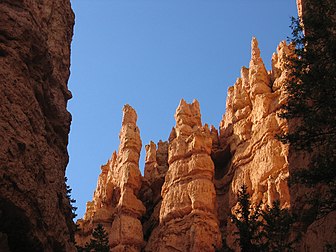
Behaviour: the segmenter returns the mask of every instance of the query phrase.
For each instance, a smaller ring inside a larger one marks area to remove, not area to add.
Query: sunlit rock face
[[[216,213],[217,204],[215,190],[213,182],[214,166],[210,156],[212,141],[209,129],[207,125],[202,126],[199,103],[195,100],[192,104],[188,104],[182,99],[175,113],[176,126],[173,129],[169,139],[168,156],[168,162],[169,166],[161,192],[162,200],[159,217],[159,224],[152,232],[146,247],[144,251],[213,251],[221,246],[221,238]]]
[[[76,240],[81,245],[89,241],[92,230],[100,222],[109,233],[112,251],[121,251],[125,249],[132,251],[206,251],[215,251],[222,248],[223,240],[230,248],[237,249],[236,239],[233,235],[236,230],[229,220],[229,214],[233,212],[237,203],[236,195],[243,184],[247,185],[253,204],[271,205],[275,200],[279,200],[281,208],[290,208],[299,204],[302,191],[290,192],[288,184],[292,163],[304,164],[305,160],[300,156],[291,155],[287,146],[276,139],[276,135],[288,131],[288,123],[278,117],[281,107],[286,101],[285,84],[290,74],[287,69],[287,58],[293,54],[293,48],[284,42],[280,43],[272,57],[272,69],[267,71],[261,58],[257,40],[253,37],[251,45],[251,59],[249,68],[242,67],[241,75],[233,86],[229,88],[225,113],[218,131],[213,125],[210,129],[201,122],[200,104],[196,101],[188,105],[183,99],[176,110],[175,116],[176,124],[171,131],[168,142],[151,142],[145,146],[146,151],[144,175],[141,176],[138,164],[141,146],[139,131],[136,125],[136,113],[130,106],[125,106],[118,153],[114,153],[106,165],[102,166],[93,200],[87,204],[87,210],[83,219],[78,222],[81,229],[77,234]],[[309,226],[298,249],[302,246],[320,249],[317,245],[319,240],[332,241],[333,236],[326,233],[331,231],[325,221],[332,224],[333,212],[326,218]],[[319,232],[324,232],[324,237],[319,236]]]
[[[0,139],[0,226],[1,245],[4,240],[9,251],[74,251],[74,246],[71,241],[74,234],[74,229],[69,201],[66,196],[65,169],[68,162],[67,148],[71,117],[66,108],[67,102],[72,96],[67,87],[70,63],[70,46],[73,34],[74,16],[70,4],[70,0],[46,0],[42,1],[30,0],[15,1],[11,0],[1,0],[0,5]]]
[[[234,248],[233,228],[228,221],[228,214],[232,212],[237,200],[236,195],[243,184],[247,185],[253,203],[260,203],[271,205],[274,200],[279,200],[282,207],[290,207],[290,201],[287,180],[289,175],[288,170],[288,146],[284,145],[275,138],[276,134],[287,131],[287,123],[276,115],[286,100],[284,89],[284,83],[288,74],[285,70],[286,57],[293,52],[285,42],[281,42],[272,58],[272,69],[268,73],[261,58],[257,40],[253,37],[251,45],[251,60],[248,68],[242,67],[241,75],[233,86],[229,88],[226,106],[226,111],[221,122],[217,144],[213,146],[213,156],[216,172],[215,182],[217,193],[219,218],[222,233],[229,245]],[[212,129],[213,138],[217,137],[216,129]]]
[[[140,175],[138,164],[141,145],[141,140],[133,140],[126,144],[126,139],[139,139],[135,130],[129,135],[121,133],[121,145],[118,154],[114,153],[111,159],[102,169],[93,201],[88,203],[85,217],[79,222],[87,240],[94,226],[98,223],[103,223],[110,234],[110,243],[113,251],[121,251],[126,248],[130,251],[191,251],[222,251],[224,243],[236,251],[240,250],[234,236],[235,228],[229,220],[229,216],[237,206],[237,193],[243,184],[247,185],[252,203],[271,206],[275,200],[279,200],[281,208],[290,208],[296,212],[305,208],[302,196],[309,191],[305,188],[296,186],[289,188],[288,181],[292,171],[307,164],[309,157],[297,153],[276,139],[276,135],[285,132],[293,126],[278,116],[287,98],[285,87],[290,75],[288,68],[288,58],[293,56],[294,48],[284,42],[280,43],[271,59],[271,69],[267,71],[261,57],[257,39],[253,38],[251,44],[251,60],[249,66],[241,68],[241,75],[228,91],[225,113],[218,129],[202,124],[200,106],[196,100],[189,104],[182,99],[176,111],[175,116],[176,124],[169,135],[168,142],[151,142],[145,146],[146,152],[144,175]],[[303,235],[295,249],[299,251],[324,251],[326,243],[332,245],[336,243],[335,230],[335,212],[331,212],[321,219],[313,220],[303,228],[299,220],[295,225]],[[132,125],[131,129],[136,129],[135,111],[129,110],[128,118],[124,119],[122,132],[128,132],[125,125]],[[300,14],[306,0],[298,1]],[[323,186],[313,189],[323,191]],[[121,200],[123,193],[128,200]],[[137,167],[132,170],[127,167]]]
[[[124,105],[123,112],[122,127],[119,135],[120,143],[118,153],[113,153],[112,157],[107,163],[101,167],[102,172],[99,176],[97,186],[92,201],[87,203],[87,209],[84,218],[78,221],[80,230],[76,236],[77,243],[82,246],[89,242],[92,231],[100,222],[109,234],[111,251],[140,251],[144,244],[142,228],[140,220],[146,210],[143,204],[138,198],[139,191],[142,183],[142,179],[138,164],[142,145],[140,137],[140,132],[136,124],[137,119],[137,115],[134,109],[128,105]]]
[[[191,105],[182,100],[176,110],[175,116],[176,124],[171,131],[168,142],[159,142],[157,146],[152,142],[145,146],[146,152],[144,176],[139,175],[138,163],[141,143],[135,123],[135,111],[126,107],[127,115],[124,119],[120,136],[121,142],[118,153],[114,153],[111,159],[102,169],[94,196],[93,201],[88,203],[84,220],[79,221],[82,238],[77,237],[77,241],[88,241],[92,228],[98,223],[103,223],[110,234],[111,246],[119,247],[121,239],[131,240],[127,231],[122,231],[122,221],[137,228],[132,240],[139,248],[143,245],[144,251],[214,251],[222,247],[222,239],[234,248],[233,227],[229,225],[228,216],[236,204],[236,194],[243,184],[247,185],[251,194],[253,203],[260,202],[271,205],[274,200],[279,200],[282,207],[290,207],[290,202],[287,182],[288,176],[288,147],[275,140],[275,135],[288,129],[286,122],[278,118],[277,114],[281,106],[285,101],[284,84],[288,75],[285,68],[286,60],[293,50],[282,41],[272,59],[272,70],[268,72],[261,58],[257,40],[253,37],[250,67],[241,69],[241,76],[229,90],[227,100],[226,112],[220,125],[219,132],[213,125],[210,130],[208,125],[202,125],[201,119],[200,106],[196,99]],[[126,182],[132,190],[132,210],[127,203],[119,200]],[[127,169],[136,165],[135,177],[128,175]],[[118,213],[117,207],[133,212],[125,216]],[[125,237],[116,237],[115,229]],[[142,232],[140,224],[139,219],[142,219]],[[129,129],[132,135],[126,136]],[[134,139],[127,143],[126,139]]]

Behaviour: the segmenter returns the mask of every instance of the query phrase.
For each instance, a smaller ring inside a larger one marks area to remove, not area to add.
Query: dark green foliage
[[[230,216],[232,221],[236,226],[238,230],[237,235],[238,235],[237,242],[238,242],[242,252],[259,251],[262,249],[263,245],[261,241],[262,236],[261,229],[262,223],[260,219],[261,212],[259,204],[255,207],[251,206],[250,196],[247,191],[247,186],[243,185],[238,192],[238,208],[235,212],[235,214]]]
[[[95,250],[96,251],[102,252],[106,251],[108,252],[109,250],[109,244],[108,235],[107,233],[101,224],[98,224],[98,225],[94,230],[92,234],[93,238],[94,239],[91,239],[90,243]]]
[[[98,224],[96,228],[93,230],[92,234],[92,238],[90,239],[90,243],[87,243],[84,248],[77,246],[77,250],[80,252],[93,252],[91,251],[98,252],[109,252],[109,244],[108,235],[103,226],[101,225],[103,224]]]
[[[336,6],[336,1],[332,0],[317,0],[315,1],[309,1],[309,4],[305,5],[303,20],[296,19],[292,18],[292,35],[291,42],[296,46],[295,55],[289,58],[288,69],[291,73],[286,86],[288,96],[288,100],[287,104],[283,106],[283,112],[280,117],[287,119],[289,123],[289,132],[280,136],[280,140],[285,143],[289,143],[291,148],[297,151],[307,152],[310,157],[309,164],[299,170],[291,172],[290,184],[298,183],[310,187],[325,185],[326,191],[327,199],[319,199],[319,214],[328,212],[336,209],[336,195],[335,191],[336,171],[336,18],[335,14]]]
[[[66,208],[63,209],[65,215],[71,218],[67,218],[67,226],[70,232],[70,237],[71,241],[75,243],[75,233],[78,227],[77,226],[74,222],[73,219],[78,215],[74,212],[78,209],[72,205],[77,201],[71,197],[71,194],[72,190],[68,184],[67,186],[67,182],[68,180],[66,176],[64,179],[65,180],[66,190],[66,197],[68,201],[66,204]]]
[[[288,210],[289,209],[281,209],[279,201],[274,201],[272,207],[267,206],[265,210],[262,211],[263,223],[263,230],[264,236],[266,243],[267,251],[272,251],[276,252],[285,251],[291,251],[294,241],[290,241],[290,237],[289,237],[292,225],[294,223],[294,219]]]
[[[231,215],[231,219],[238,229],[237,236],[239,237],[235,240],[238,242],[242,252],[251,251],[292,251],[292,247],[296,240],[290,240],[291,227],[295,220],[287,209],[281,209],[278,201],[274,202],[272,207],[266,206],[266,210],[260,210],[260,204],[254,207],[252,207],[250,200],[250,195],[248,194],[246,185],[243,185],[238,193],[238,209],[236,210],[234,215]]]
[[[76,203],[76,200],[71,197],[71,194],[72,190],[68,184],[67,186],[67,179],[68,181],[67,177],[65,177],[66,189],[66,195],[70,203],[71,207],[72,214],[71,218],[73,219],[78,215],[75,213],[77,209],[78,208],[72,205]]]

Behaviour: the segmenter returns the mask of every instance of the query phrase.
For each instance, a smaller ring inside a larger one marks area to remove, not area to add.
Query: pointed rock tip
[[[146,155],[148,151],[153,148],[154,149],[156,150],[156,144],[152,141],[149,142],[149,143],[145,145],[145,149],[146,153]]]
[[[199,104],[199,101],[197,99],[193,99],[192,104]]]
[[[185,100],[182,98],[179,103],[178,107],[185,106],[187,104]]]
[[[114,162],[112,161],[116,160],[117,156],[117,152],[115,151],[114,150],[108,162]]]
[[[123,116],[122,123],[123,125],[129,123],[131,123],[136,124],[137,118],[137,114],[135,110],[135,109],[128,104],[125,104],[123,108]]]
[[[217,132],[217,128],[213,125],[211,125],[210,130],[211,128],[211,132]]]
[[[258,44],[258,39],[257,41],[256,37],[252,37],[251,46],[251,56],[252,60],[259,58],[260,58],[260,50]]]
[[[254,36],[252,36],[252,45],[253,43],[257,45],[258,45],[258,41],[256,37]]]
[[[179,106],[177,107],[188,105],[188,104],[185,99],[182,98],[180,101]],[[194,105],[195,104],[199,106],[199,103],[197,99],[193,99],[192,103],[189,105]]]

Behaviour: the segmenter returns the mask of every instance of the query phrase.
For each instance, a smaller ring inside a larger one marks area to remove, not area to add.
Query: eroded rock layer
[[[176,125],[173,129],[169,139],[168,162],[169,166],[162,189],[161,194],[163,199],[160,210],[159,222],[159,226],[154,229],[146,247],[144,251],[214,251],[221,246],[221,238],[216,213],[216,194],[213,182],[214,166],[210,156],[211,150],[212,140],[208,126],[202,126],[199,103],[195,100],[192,104],[188,104],[182,99],[175,113]]]
[[[159,142],[158,147],[152,142],[146,146],[146,155],[144,176],[136,188],[141,188],[139,197],[146,207],[146,211],[142,219],[142,226],[146,244],[144,251],[214,251],[221,248],[222,238],[229,246],[234,247],[233,227],[229,225],[228,216],[235,206],[238,189],[244,184],[248,186],[253,203],[260,202],[271,205],[275,199],[280,201],[282,207],[290,207],[290,202],[287,181],[288,175],[287,147],[275,139],[275,135],[287,130],[287,124],[277,116],[281,105],[285,102],[284,83],[288,75],[285,69],[286,59],[292,50],[285,42],[281,42],[272,58],[272,70],[268,72],[261,58],[257,40],[253,37],[250,63],[249,68],[242,67],[241,74],[234,86],[229,88],[226,110],[218,132],[216,128],[202,125],[199,103],[195,101],[189,105],[182,99],[175,113],[176,124],[169,137],[169,143]],[[84,218],[85,223],[98,222],[96,215],[102,210],[107,216],[98,219],[102,224],[109,220],[107,230],[114,234],[114,226],[110,229],[112,217],[116,210],[102,207],[105,204],[111,206],[112,197],[100,192],[104,187],[110,187],[111,180],[114,188],[117,182],[124,180],[123,175],[107,172],[103,165],[93,202],[88,202],[88,208]],[[114,154],[108,165],[111,171],[122,156],[129,158],[130,152],[123,152],[119,150],[118,155]],[[138,156],[132,160],[138,162]],[[136,218],[141,217],[140,211]]]
[[[42,1],[28,0],[15,1],[11,0],[1,0],[0,5],[0,146],[0,236],[5,237],[8,249],[12,251],[73,251],[74,247],[71,241],[74,232],[70,204],[66,196],[65,171],[68,160],[67,146],[71,117],[66,108],[67,102],[72,96],[67,87],[70,63],[70,47],[73,31],[74,17],[69,0],[46,0]]]
[[[118,153],[113,153],[112,157],[107,164],[101,167],[102,171],[98,179],[97,187],[94,193],[93,201],[87,203],[87,210],[83,219],[78,221],[80,230],[77,234],[76,239],[77,243],[82,246],[89,242],[91,233],[98,223],[103,224],[109,235],[109,240],[111,251],[140,251],[144,244],[142,226],[140,220],[146,210],[143,204],[138,198],[139,191],[142,183],[142,179],[138,164],[142,145],[140,137],[140,132],[136,124],[137,119],[137,115],[134,109],[130,105],[125,105],[123,109],[123,114],[122,127],[119,135],[120,143]]]
[[[290,75],[288,71],[288,58],[293,56],[294,48],[282,41],[272,57],[272,69],[267,71],[261,57],[257,39],[253,38],[251,45],[251,60],[248,68],[241,68],[241,75],[233,86],[229,88],[226,103],[226,110],[218,130],[213,126],[202,125],[198,101],[188,104],[182,99],[175,113],[176,124],[171,133],[167,142],[159,142],[157,147],[153,142],[146,146],[146,154],[144,174],[137,188],[141,188],[138,196],[147,209],[135,216],[142,221],[142,231],[144,235],[143,250],[148,252],[161,251],[226,251],[225,245],[239,252],[235,234],[237,230],[229,220],[229,216],[237,206],[237,194],[243,183],[247,186],[252,204],[271,205],[278,200],[281,208],[289,208],[299,215],[311,210],[314,206],[304,200],[305,195],[313,190],[322,193],[325,186],[307,189],[303,185],[288,187],[288,180],[291,172],[309,161],[309,154],[305,155],[290,150],[288,145],[284,145],[276,138],[277,134],[288,132],[289,124],[278,116],[287,98],[285,87]],[[303,226],[304,215],[294,224],[293,237],[300,233],[301,239],[295,246],[296,251],[323,251],[327,248],[334,249],[336,244],[335,219],[335,211],[331,211],[322,218],[311,220]],[[84,220],[89,221],[94,219],[96,203],[89,203]],[[308,1],[302,0],[298,2],[300,16],[305,14],[305,7]],[[107,186],[109,180],[102,174],[99,178],[97,191],[100,184]],[[95,193],[93,202],[99,201],[100,193]],[[116,156],[109,162],[116,163]],[[132,226],[133,220],[125,219]],[[121,180],[125,178],[115,176]]]
[[[216,167],[216,170],[224,169],[225,170],[216,180],[217,197],[220,205],[224,207],[218,210],[223,234],[227,238],[227,242],[231,247],[234,240],[231,236],[233,229],[229,224],[225,229],[228,214],[237,202],[236,195],[243,184],[247,185],[253,203],[262,203],[272,205],[273,201],[279,200],[282,207],[290,207],[290,200],[287,182],[288,176],[288,147],[276,139],[275,135],[287,131],[287,124],[285,120],[279,118],[277,114],[281,106],[285,101],[284,83],[288,74],[285,70],[286,57],[293,51],[283,42],[278,46],[277,51],[272,58],[272,70],[268,73],[261,58],[257,40],[253,37],[251,47],[251,59],[249,68],[242,67],[241,74],[234,86],[229,88],[225,114],[220,124],[219,145],[213,152],[221,151],[227,153],[228,159],[223,167]]]

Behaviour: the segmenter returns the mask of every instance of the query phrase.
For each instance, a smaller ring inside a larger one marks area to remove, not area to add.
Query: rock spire
[[[97,187],[94,194],[93,201],[87,203],[87,210],[83,220],[79,220],[80,230],[77,234],[77,241],[79,245],[83,245],[89,241],[92,230],[99,223],[103,224],[109,235],[111,251],[140,251],[144,245],[142,227],[140,220],[146,209],[141,201],[137,198],[141,187],[142,180],[138,162],[139,161],[142,144],[140,137],[140,131],[136,124],[137,119],[137,115],[134,109],[130,105],[125,105],[123,109],[122,127],[119,135],[120,143],[118,153],[114,152],[111,159],[105,165],[101,167],[102,171],[98,179]]]
[[[188,104],[182,99],[175,113],[176,126],[173,129],[173,133],[169,143],[168,158],[168,162],[169,166],[162,189],[161,194],[163,198],[160,211],[159,225],[153,232],[146,247],[145,251],[173,251],[174,248],[180,251],[213,251],[221,246],[221,239],[216,214],[216,201],[215,188],[212,180],[214,172],[214,166],[210,157],[212,140],[210,135],[210,131],[207,125],[202,126],[201,120],[200,107],[198,101],[194,100],[192,104]]]

